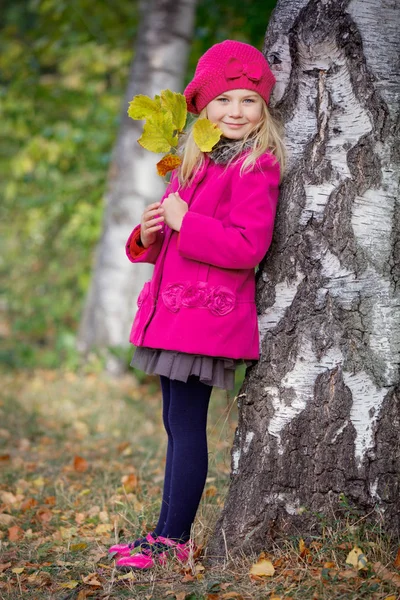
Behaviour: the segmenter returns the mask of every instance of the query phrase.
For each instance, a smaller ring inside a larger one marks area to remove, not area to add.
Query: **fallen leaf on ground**
[[[362,550],[358,546],[354,546],[352,550],[349,553],[346,559],[346,563],[354,567],[358,570],[365,570],[367,567],[367,559]]]
[[[73,589],[79,585],[80,583],[80,582],[75,580],[71,580],[71,581],[59,584],[59,587],[69,589]]]
[[[373,566],[373,570],[380,579],[393,583],[396,587],[400,588],[400,575],[392,572],[384,566],[380,562],[376,562]]]
[[[36,516],[36,517],[41,523],[45,524],[50,522],[53,517],[53,515],[51,511],[47,508],[42,508],[37,511]]]
[[[87,548],[87,543],[82,542],[80,543],[72,544],[70,548],[72,552],[77,552],[83,550]]]
[[[356,578],[359,576],[357,571],[351,569],[347,569],[349,570],[341,571],[338,574],[340,578],[345,579],[349,579]]]
[[[45,572],[38,572],[28,576],[27,579],[28,583],[39,587],[50,585],[52,581],[51,579],[51,575],[47,572],[43,571]]]
[[[82,457],[79,456],[75,456],[73,462],[73,466],[75,471],[80,472],[86,472],[88,468],[88,464],[86,460]]]
[[[25,567],[17,567],[12,569],[11,568],[12,573],[17,574],[21,574],[25,569]]]
[[[112,524],[108,523],[102,523],[96,526],[95,533],[99,535],[102,535],[110,533],[113,529],[113,528]]]
[[[399,569],[400,569],[400,547],[397,552],[397,554],[394,562],[394,566]]]
[[[117,580],[134,580],[136,579],[135,576],[131,570],[130,572],[126,573],[127,574],[117,576]]]
[[[38,504],[36,499],[31,497],[31,498],[26,499],[21,505],[21,510],[25,512],[30,509],[34,507]]]
[[[213,497],[217,494],[217,490],[216,486],[212,486],[214,485],[210,486],[206,489],[205,494],[206,497]]]
[[[10,562],[6,563],[0,564],[0,573],[6,570],[10,567],[12,563]]]
[[[123,476],[121,480],[122,483],[124,488],[127,493],[136,491],[138,488],[138,476],[132,473],[131,474]]]
[[[102,587],[102,586],[101,582],[97,579],[97,575],[96,573],[92,573],[86,576],[82,576],[82,581],[87,585],[88,585],[96,587]]]
[[[271,561],[264,558],[261,558],[258,562],[253,564],[250,569],[250,575],[254,575],[260,577],[266,576],[269,577],[274,575],[275,569]]]
[[[3,513],[1,514],[0,515],[0,525],[2,525],[6,526],[11,525],[11,523],[15,521],[15,518],[11,515]]]
[[[15,542],[24,537],[24,531],[18,526],[14,526],[8,529],[8,535],[9,539],[11,542]]]

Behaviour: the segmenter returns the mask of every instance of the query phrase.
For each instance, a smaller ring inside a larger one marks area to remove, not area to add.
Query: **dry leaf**
[[[24,531],[18,526],[14,526],[8,529],[8,535],[9,539],[11,542],[15,542],[21,539],[24,535]]]
[[[30,509],[38,505],[36,498],[27,498],[21,505],[21,510],[25,512]]]
[[[10,570],[15,574],[21,574],[25,569],[25,567],[17,567]]]
[[[1,573],[6,570],[10,567],[12,563],[10,562],[6,563],[0,564],[0,573]]]
[[[349,579],[356,578],[359,576],[357,571],[349,569],[348,570],[342,571],[339,572],[338,575],[340,578],[345,579]]]
[[[392,572],[384,566],[380,562],[376,562],[373,566],[373,570],[380,579],[393,583],[396,587],[400,588],[400,575]]]
[[[10,460],[10,455],[8,454],[1,454],[0,457],[0,461],[3,462]]]
[[[86,472],[88,468],[88,464],[86,460],[83,458],[79,456],[75,456],[73,462],[73,466],[75,471],[80,472]]]
[[[136,579],[134,573],[131,571],[129,571],[129,572],[123,575],[118,576],[117,579],[118,580],[134,580]]]
[[[52,512],[47,508],[42,508],[37,511],[36,516],[36,517],[41,523],[45,524],[50,522],[53,516]]]
[[[95,533],[99,535],[102,535],[110,533],[113,529],[113,528],[112,524],[106,523],[102,523],[96,526]]]
[[[176,600],[185,600],[187,593],[185,592],[180,592],[176,594]]]
[[[397,552],[397,554],[394,562],[394,566],[399,569],[400,569],[400,547]]]
[[[392,595],[385,597],[384,600],[399,600],[399,597],[394,595]]]
[[[254,563],[250,569],[250,575],[253,575],[261,577],[265,576],[269,577],[274,575],[275,571],[274,567],[271,561],[264,558],[262,558],[256,563]]]
[[[346,563],[354,567],[358,570],[365,570],[367,567],[367,559],[362,550],[355,545],[348,555],[346,559]]]
[[[42,572],[37,572],[27,577],[27,580],[29,584],[34,585],[40,587],[49,585],[52,583],[51,576],[50,574],[44,571]]]
[[[216,486],[210,486],[206,489],[205,494],[205,496],[208,497],[213,497],[217,494],[217,490]]]
[[[226,592],[219,596],[220,599],[227,600],[232,599],[243,600],[243,596],[240,593],[231,591],[233,592]]]
[[[336,568],[336,564],[333,562],[328,562],[324,563],[323,567],[328,569],[335,568]]]
[[[69,589],[73,589],[78,586],[80,582],[75,580],[71,580],[71,581],[59,584],[59,587]]]
[[[303,539],[301,538],[299,541],[299,547],[300,557],[305,557],[305,556],[310,554],[310,550],[307,547]]]
[[[131,474],[123,476],[121,480],[122,483],[124,488],[127,493],[136,491],[138,487],[138,476],[132,473]]]
[[[156,164],[158,175],[164,177],[168,172],[173,170],[179,166],[182,162],[179,156],[171,154],[167,154]]]
[[[43,477],[41,475],[34,480],[32,482],[33,485],[38,488],[41,488],[45,486],[45,481]]]
[[[92,573],[86,576],[82,576],[82,581],[87,585],[89,585],[93,587],[102,587],[102,586],[101,582],[97,579],[97,573]]]
[[[15,517],[12,517],[14,516],[7,514],[4,513],[0,514],[0,525],[6,526],[10,525],[15,521]]]
[[[72,544],[70,548],[71,551],[73,552],[77,552],[83,550],[87,548],[87,543],[82,542],[80,543]]]
[[[46,505],[54,506],[56,504],[56,500],[55,496],[48,496],[50,497],[46,497],[44,501]]]
[[[0,496],[3,503],[7,505],[11,505],[15,504],[20,501],[22,500],[21,496],[17,497],[13,493],[5,491],[4,491],[0,493]]]

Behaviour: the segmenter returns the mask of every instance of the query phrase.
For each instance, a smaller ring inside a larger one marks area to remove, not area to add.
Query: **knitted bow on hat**
[[[235,79],[240,77],[244,75],[249,79],[253,81],[260,81],[262,74],[262,68],[259,62],[251,62],[244,64],[239,60],[233,57],[230,57],[225,68],[225,75],[226,79]]]

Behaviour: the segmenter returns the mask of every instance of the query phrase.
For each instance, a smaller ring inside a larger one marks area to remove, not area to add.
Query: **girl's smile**
[[[241,139],[255,127],[259,123],[262,113],[262,99],[257,93],[249,90],[241,89],[236,90],[231,90],[218,96],[207,105],[207,116],[209,120],[219,126],[222,131],[224,136],[231,139]]]

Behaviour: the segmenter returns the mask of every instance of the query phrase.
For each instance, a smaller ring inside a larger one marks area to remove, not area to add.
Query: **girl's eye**
[[[244,100],[246,101],[245,102],[249,103],[253,103],[256,101],[253,99],[249,98]]]
[[[221,97],[223,98],[218,98],[218,101],[223,102],[227,101],[229,99],[225,98]]]

